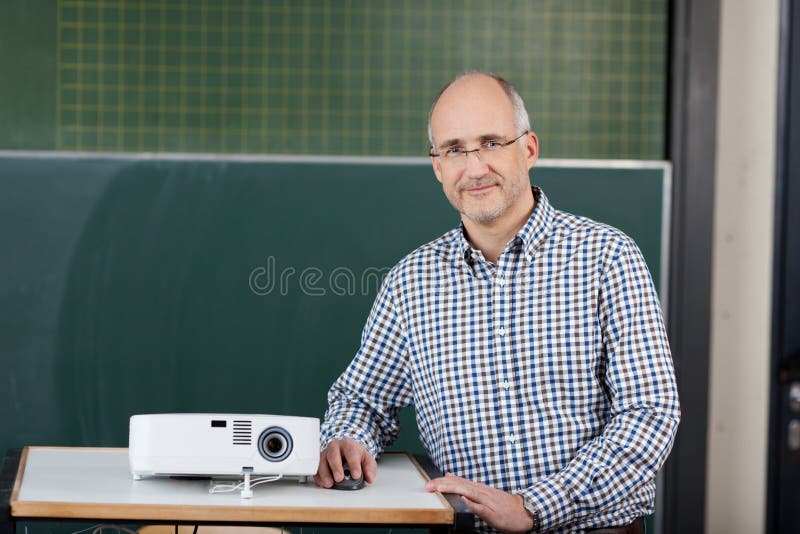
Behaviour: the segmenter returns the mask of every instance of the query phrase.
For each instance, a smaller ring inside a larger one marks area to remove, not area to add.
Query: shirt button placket
[[[511,312],[513,308],[511,301],[513,297],[509,292],[509,282],[506,276],[498,274],[495,278],[495,302],[497,303],[498,319],[501,325],[496,329],[497,341],[501,354],[498,385],[498,402],[503,408],[503,425],[506,429],[505,442],[506,450],[505,455],[511,455],[512,462],[515,455],[511,450],[515,449],[518,439],[514,429],[513,417],[514,409],[510,394],[511,383],[508,378],[511,371],[510,363],[513,357],[507,348],[511,342],[507,334],[511,334],[506,324],[512,317]]]

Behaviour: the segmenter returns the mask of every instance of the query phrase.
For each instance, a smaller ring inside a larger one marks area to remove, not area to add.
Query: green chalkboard
[[[426,160],[320,160],[208,161],[108,159],[8,155],[0,158],[0,249],[5,253],[0,268],[0,418],[0,449],[35,444],[126,446],[128,417],[136,413],[176,411],[278,413],[322,417],[326,406],[326,390],[352,357],[382,274],[405,254],[456,225],[459,217],[446,201]],[[638,240],[656,281],[660,278],[664,168],[571,168],[541,165],[533,169],[532,181],[541,185],[556,206],[618,226]],[[400,447],[419,450],[411,412],[405,415]]]
[[[668,63],[669,7],[668,0],[508,0],[500,4],[478,0],[340,0],[6,0],[0,18],[0,71],[6,75],[0,88],[0,149],[378,155],[423,155],[426,151],[425,120],[432,97],[451,76],[468,69],[490,70],[508,78],[523,94],[547,157],[659,159],[663,157]]]

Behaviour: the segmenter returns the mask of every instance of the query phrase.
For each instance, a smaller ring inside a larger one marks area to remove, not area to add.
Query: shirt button
[[[497,330],[497,334],[500,336],[504,336],[506,333],[506,332],[505,328],[501,327]]]
[[[512,434],[508,436],[508,442],[513,444],[514,443],[516,442],[516,436],[513,434]]]
[[[501,277],[497,279],[497,283],[502,287],[504,287],[506,284],[506,279]]]
[[[510,388],[510,384],[508,380],[505,380],[502,385],[504,388],[504,389],[508,390]]]

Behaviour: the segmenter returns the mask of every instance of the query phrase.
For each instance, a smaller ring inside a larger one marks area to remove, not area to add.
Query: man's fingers
[[[439,486],[445,484],[449,484],[462,482],[468,482],[467,480],[456,476],[451,473],[447,472],[443,477],[436,478],[429,480],[426,484],[426,489],[435,487],[434,491],[435,490],[439,490]]]
[[[361,464],[363,456],[362,452],[365,450],[359,444],[354,442],[348,442],[344,448],[343,446],[343,454],[347,463],[351,478],[358,479],[362,477],[362,466]]]
[[[368,483],[373,483],[377,473],[377,464],[375,460],[365,447],[355,440],[348,438],[331,441],[325,449],[320,453],[320,462],[315,480],[320,487],[329,488],[335,483],[340,482],[345,478],[343,465],[346,461],[351,478],[357,479],[363,476]]]
[[[375,481],[377,474],[377,465],[376,461],[368,451],[365,451],[363,458],[362,466],[364,471],[364,477],[365,481],[371,484]]]
[[[475,515],[480,517],[497,530],[512,532],[525,532],[532,528],[533,520],[525,508],[521,496],[509,494],[498,489],[479,483],[451,475],[446,475],[440,478],[429,480],[425,487],[426,491],[437,491],[459,495],[462,500]]]
[[[330,488],[333,483],[330,470],[326,457],[325,450],[320,455],[320,459],[317,473],[314,477],[315,481],[318,486],[325,488]]]
[[[341,454],[341,447],[339,442],[332,441],[323,452],[324,458],[324,462],[329,470],[332,481],[331,483],[341,481],[344,477]],[[321,463],[323,463],[323,459],[321,457]]]
[[[369,483],[373,483],[377,474],[377,464],[374,458],[362,444],[349,438],[342,441],[342,455],[346,461],[352,478],[357,479],[363,477]]]
[[[337,450],[337,454],[329,454],[327,458],[327,462],[330,467],[332,477],[335,482],[341,482],[344,478],[344,472],[342,460],[341,456]]]
[[[482,501],[477,485],[465,479],[454,476],[447,476],[431,480],[426,485],[426,490],[431,491],[439,491],[445,493],[452,493],[467,497],[476,502]]]

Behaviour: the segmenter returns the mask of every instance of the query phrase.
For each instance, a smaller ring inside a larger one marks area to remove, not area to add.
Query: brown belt
[[[590,529],[586,531],[596,534],[645,534],[645,526],[644,519],[640,517],[635,520],[631,523],[627,525],[616,527],[605,527],[594,529]]]

